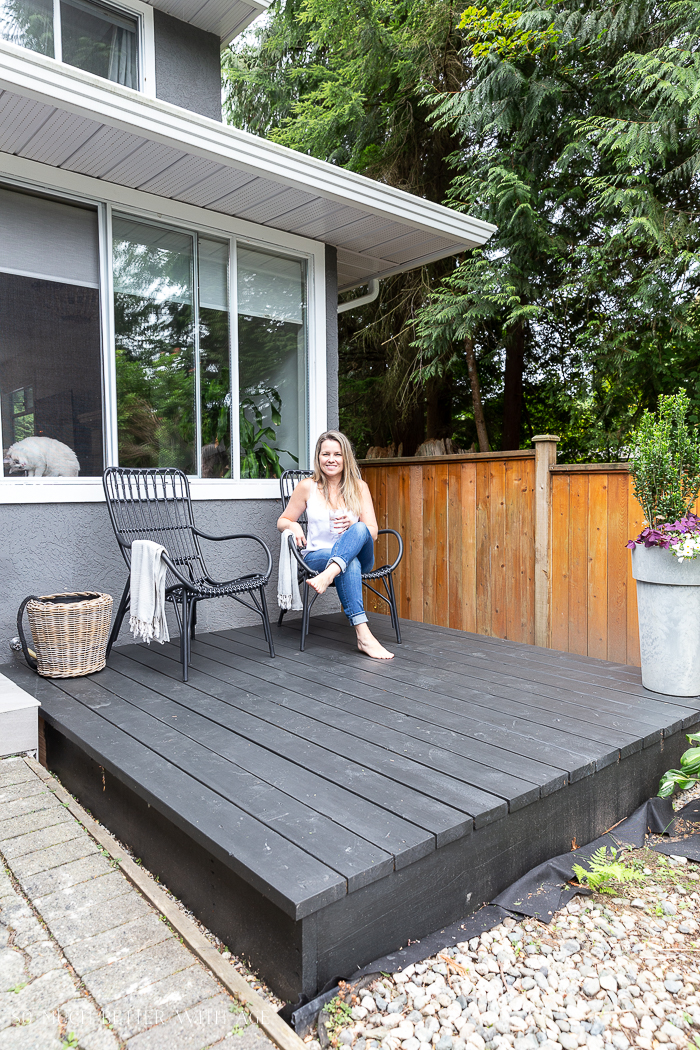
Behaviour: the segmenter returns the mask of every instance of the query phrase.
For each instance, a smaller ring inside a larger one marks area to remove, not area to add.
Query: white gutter
[[[355,308],[369,304],[377,299],[379,292],[379,279],[371,279],[368,283],[368,293],[364,295],[344,303],[339,303],[337,307],[337,313],[339,314]]]
[[[485,243],[497,229],[493,225],[338,167],[156,99],[147,98],[140,93],[0,40],[0,88],[77,115],[86,120],[97,121],[219,164],[226,165],[305,192],[312,192],[343,205],[354,205],[365,211],[430,233],[444,236],[469,248]]]

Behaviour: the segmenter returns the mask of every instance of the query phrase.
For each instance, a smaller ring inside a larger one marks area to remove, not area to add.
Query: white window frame
[[[98,197],[93,178],[54,168],[51,183],[46,182],[45,166],[10,155],[4,157],[0,185],[46,193],[57,199],[90,204],[97,207],[100,251],[100,291],[102,347],[103,441],[105,466],[118,465],[115,344],[112,271],[112,211],[149,222],[231,242],[230,274],[234,274],[236,242],[307,260],[307,457],[311,464],[317,436],[327,428],[325,247],[322,243],[163,198],[157,198],[159,211],[153,210],[154,195],[100,182]],[[104,502],[101,478],[38,478],[0,477],[0,504]],[[278,479],[215,479],[189,478],[193,500],[279,499]],[[230,296],[230,321],[233,328],[237,318],[234,280]],[[236,396],[237,369],[232,369],[232,397]],[[239,448],[232,448],[231,453],[238,458]]]
[[[140,92],[149,98],[156,98],[155,43],[153,7],[141,0],[119,0],[118,4],[106,3],[106,8],[113,7],[118,11],[121,7],[127,13],[137,14],[139,21],[139,64]]]
[[[140,0],[118,0],[114,3],[109,0],[91,0],[97,5],[108,11],[113,10],[117,13],[122,12],[137,17],[138,27],[138,45],[139,93],[156,99],[154,15],[152,6]],[[62,52],[61,17],[60,0],[53,0],[54,53],[53,60],[70,68],[80,68],[63,63]]]

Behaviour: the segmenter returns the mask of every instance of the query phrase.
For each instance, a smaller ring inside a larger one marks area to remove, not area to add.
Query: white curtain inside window
[[[0,187],[0,272],[12,273],[79,286],[99,288],[99,259],[97,209],[77,207]]]
[[[117,26],[112,26],[109,52],[109,60],[108,79],[124,86],[137,90],[139,86],[136,76],[136,35],[134,31]]]
[[[238,314],[247,316],[293,322],[303,324],[304,290],[304,265],[302,261],[268,254],[260,251],[239,246],[237,266],[238,301]]]

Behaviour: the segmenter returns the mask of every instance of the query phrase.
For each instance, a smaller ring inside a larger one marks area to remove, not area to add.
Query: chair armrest
[[[266,544],[256,536],[249,534],[212,535],[204,533],[203,531],[193,526],[193,532],[203,538],[214,541],[240,539],[244,538],[248,539],[252,539],[266,547]]]
[[[317,575],[316,571],[311,569],[306,563],[300,553],[293,536],[288,536],[288,543],[291,551],[299,566],[305,574],[310,576]]]
[[[163,553],[161,557],[169,570],[183,585],[191,586],[191,580],[184,576],[178,569],[167,554]]]
[[[167,553],[163,553],[162,558],[168,569],[177,580],[183,584],[190,585],[191,581],[180,572]],[[126,551],[131,551],[133,541],[124,541],[117,536],[120,547],[126,559]],[[130,563],[127,559],[127,566],[131,569]]]
[[[393,572],[396,568],[402,559],[404,550],[404,546],[402,538],[396,530],[390,529],[382,529],[378,531],[378,536],[383,535],[391,535],[395,536],[398,543],[398,554],[395,561],[390,567],[389,571]]]
[[[264,575],[269,578],[272,570],[273,561],[270,550],[266,543],[258,537],[252,534],[235,534],[218,536],[207,534],[193,526],[193,531],[197,536],[213,541],[245,539],[252,540],[260,545],[266,553],[268,565]]]

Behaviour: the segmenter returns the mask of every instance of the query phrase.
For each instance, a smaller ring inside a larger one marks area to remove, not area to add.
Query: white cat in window
[[[3,464],[8,474],[14,474],[26,471],[29,477],[54,477],[61,476],[74,477],[79,475],[80,467],[77,457],[70,447],[55,439],[44,437],[29,437],[13,444],[4,454]]]

